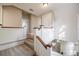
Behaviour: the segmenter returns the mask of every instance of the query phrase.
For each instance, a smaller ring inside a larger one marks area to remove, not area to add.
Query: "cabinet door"
[[[0,24],[2,24],[2,6],[0,6]]]
[[[2,23],[3,27],[22,27],[22,18],[21,20],[22,16],[22,11],[16,8],[11,6],[6,6],[8,7],[3,7],[3,25]]]
[[[52,12],[48,12],[50,13],[47,13],[43,15],[42,16],[42,25],[44,25],[46,27],[51,27],[53,22],[52,23],[53,17],[53,16]]]

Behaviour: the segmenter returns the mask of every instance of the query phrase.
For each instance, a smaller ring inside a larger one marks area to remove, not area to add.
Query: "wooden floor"
[[[34,51],[24,44],[14,47],[1,51],[0,52],[0,56],[32,56],[36,53]]]

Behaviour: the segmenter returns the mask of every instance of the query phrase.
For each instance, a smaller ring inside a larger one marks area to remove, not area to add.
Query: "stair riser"
[[[34,50],[34,46],[26,42],[23,43],[25,44],[31,48],[33,50]]]

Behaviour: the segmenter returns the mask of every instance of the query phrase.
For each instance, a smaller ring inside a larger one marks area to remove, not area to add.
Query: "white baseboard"
[[[24,43],[24,40],[20,40],[22,41],[17,41],[7,44],[0,45],[0,51],[13,47]]]

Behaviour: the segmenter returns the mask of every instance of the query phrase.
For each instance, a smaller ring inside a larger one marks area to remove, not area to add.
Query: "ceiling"
[[[6,4],[8,3],[2,3],[2,5],[13,5],[25,11],[35,15],[38,16],[42,14],[47,12],[52,11],[51,5],[53,5],[51,3],[47,5],[49,6],[45,7],[44,8],[43,3],[16,3],[10,4],[12,3]],[[34,11],[29,10],[32,9]]]
[[[46,7],[43,6],[43,3],[11,3],[13,4],[10,3],[6,4],[2,3],[2,5],[13,5],[25,11],[35,15],[38,16],[44,13],[55,10],[57,9],[55,8],[59,8],[64,6],[62,5],[67,6],[69,6],[73,4],[64,3],[66,4],[62,3],[48,3],[48,6]],[[33,10],[30,10],[31,9]]]
[[[25,3],[21,4],[14,4],[15,6],[20,8],[28,12],[38,16],[39,15],[40,15],[49,11],[51,11],[51,7],[50,9],[51,4],[47,4],[49,5],[46,7],[44,7],[42,3],[28,3],[24,4]],[[33,11],[30,10],[31,8],[32,10]]]

